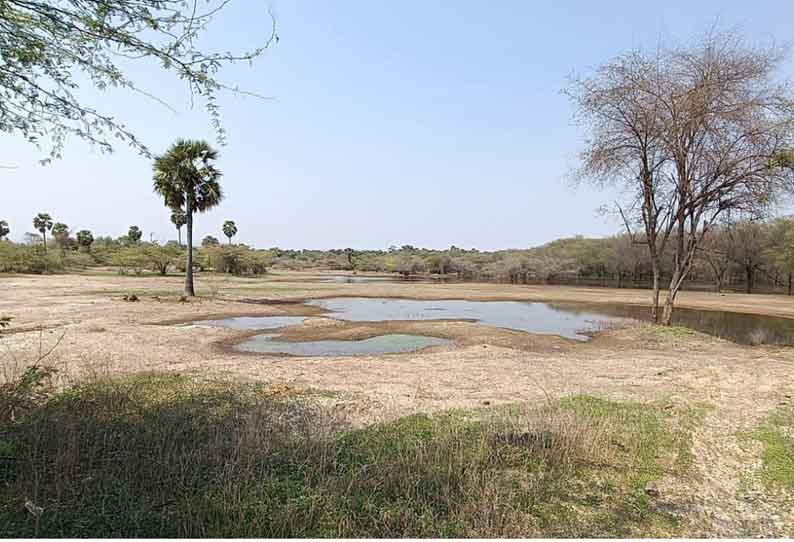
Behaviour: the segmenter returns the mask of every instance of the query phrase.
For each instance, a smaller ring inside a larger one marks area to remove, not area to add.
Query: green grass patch
[[[519,406],[412,416],[352,431],[310,395],[271,398],[259,387],[200,381],[186,377],[147,375],[80,386],[27,404],[0,422],[0,536],[275,537],[662,536],[680,534],[676,521],[643,492],[647,481],[688,474],[692,430],[701,410],[661,404],[620,403],[586,396],[571,397],[542,407]]]
[[[782,488],[789,491],[794,491],[794,407],[788,406],[777,409],[770,414],[751,436],[763,444],[762,465],[760,475],[762,482],[769,487]]]

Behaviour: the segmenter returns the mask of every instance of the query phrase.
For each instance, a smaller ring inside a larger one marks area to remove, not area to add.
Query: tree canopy
[[[127,236],[131,244],[138,244],[142,238],[143,232],[137,225],[133,225],[129,227]]]
[[[191,96],[201,101],[208,112],[220,143],[225,139],[216,96],[223,90],[242,92],[218,79],[221,66],[238,61],[252,61],[277,39],[274,19],[270,17],[258,46],[240,53],[207,51],[198,46],[199,38],[208,28],[213,18],[233,0],[91,0],[1,0],[0,5],[0,56],[3,60],[0,76],[0,131],[20,136],[37,145],[47,140],[50,147],[49,160],[60,156],[65,138],[70,135],[89,141],[104,151],[112,151],[114,139],[129,144],[145,154],[149,154],[146,145],[110,113],[99,110],[85,101],[78,91],[85,80],[100,90],[116,87],[152,96],[125,73],[124,67],[134,62],[152,61],[162,70],[187,83]]]

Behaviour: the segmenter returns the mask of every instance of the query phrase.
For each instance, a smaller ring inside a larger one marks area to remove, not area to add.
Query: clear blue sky
[[[268,102],[226,95],[222,101],[229,138],[219,162],[227,198],[218,209],[197,217],[196,236],[220,235],[222,221],[233,218],[239,226],[238,241],[261,247],[320,248],[342,247],[377,248],[403,244],[441,248],[453,245],[486,249],[526,247],[567,235],[607,236],[621,228],[618,222],[598,215],[597,208],[614,197],[610,193],[572,187],[566,181],[583,135],[572,124],[569,103],[559,92],[571,72],[585,72],[630,47],[689,38],[719,22],[721,27],[740,26],[750,41],[791,41],[794,1],[667,1],[662,2],[396,1],[313,1],[273,0],[282,42],[252,66],[236,66],[224,72],[226,79],[275,98]],[[36,162],[43,154],[19,140],[3,134],[0,163],[18,168],[0,170],[4,185],[0,217],[9,221],[15,240],[31,229],[32,215],[45,211],[74,229],[89,228],[97,235],[121,235],[134,223],[160,241],[176,238],[164,206],[151,189],[150,162],[124,147],[108,157],[73,139],[67,146],[64,158],[44,168]],[[98,96],[101,104],[122,119],[156,152],[178,137],[213,138],[213,133],[202,109],[190,110],[187,90],[175,80],[139,66],[135,71],[139,84],[173,105],[177,114],[144,97],[115,92]],[[225,50],[256,45],[269,28],[264,0],[236,0],[213,25],[206,44]]]

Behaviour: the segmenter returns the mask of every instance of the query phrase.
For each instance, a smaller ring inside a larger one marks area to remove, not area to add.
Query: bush
[[[175,264],[183,255],[183,251],[177,245],[169,244],[162,246],[151,244],[144,247],[143,251],[153,269],[161,275],[166,275],[169,267]]]
[[[44,401],[49,395],[52,390],[51,378],[57,372],[55,368],[33,365],[25,370],[18,378],[11,380],[0,385],[0,424],[9,424],[15,422],[18,417],[22,417],[32,409]]]
[[[43,246],[37,245],[27,245],[17,244],[6,241],[0,241],[0,272],[7,273],[23,273],[40,274],[61,271],[64,267],[63,256],[56,251],[44,252]]]
[[[206,247],[201,250],[205,253],[210,267],[219,272],[230,273],[234,275],[258,275],[265,274],[270,261],[269,255],[262,251],[256,251],[244,246],[228,246],[211,247]]]
[[[63,267],[68,268],[85,269],[96,265],[97,263],[91,254],[84,252],[68,251],[62,255]]]
[[[136,275],[140,275],[144,269],[148,267],[150,263],[149,258],[145,251],[142,247],[130,247],[121,249],[112,256],[111,260],[112,264],[118,268],[119,274],[125,275],[130,272],[134,272]]]

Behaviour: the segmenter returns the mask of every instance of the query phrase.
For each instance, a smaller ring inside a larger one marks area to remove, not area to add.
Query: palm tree
[[[0,240],[4,239],[9,235],[10,231],[7,221],[3,220],[0,220]]]
[[[180,208],[172,210],[170,220],[175,226],[178,232],[178,244],[181,248],[182,245],[181,236],[181,227],[185,225],[186,221],[186,216],[183,210]]]
[[[52,219],[48,213],[40,213],[33,218],[33,225],[35,229],[41,233],[43,237],[44,248],[45,254],[47,251],[46,236],[46,232],[52,229],[53,225]]]
[[[231,239],[237,234],[238,230],[234,221],[228,220],[223,223],[222,230],[224,234],[228,239],[229,246],[231,244]]]
[[[180,139],[162,155],[155,158],[154,165],[154,191],[164,198],[165,205],[172,209],[185,209],[187,244],[187,256],[185,282],[185,296],[195,296],[193,280],[193,253],[192,249],[193,217],[194,212],[204,212],[219,204],[223,197],[219,181],[222,174],[213,164],[219,153],[206,142]]]

